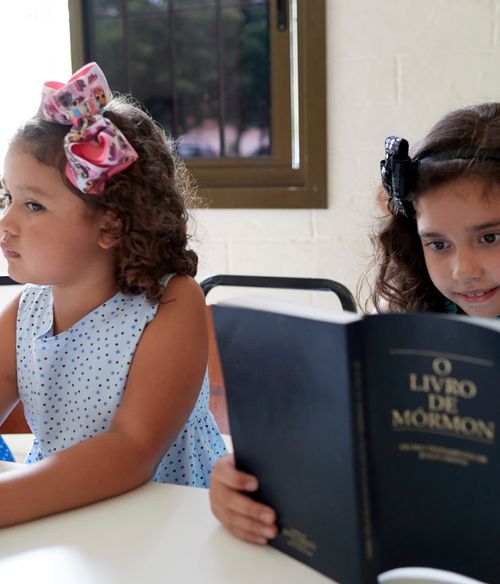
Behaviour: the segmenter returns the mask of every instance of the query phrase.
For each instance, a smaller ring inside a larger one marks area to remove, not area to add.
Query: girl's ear
[[[114,247],[119,243],[122,232],[122,221],[113,213],[107,210],[102,216],[100,222],[101,223],[98,243],[102,249],[109,249]]]

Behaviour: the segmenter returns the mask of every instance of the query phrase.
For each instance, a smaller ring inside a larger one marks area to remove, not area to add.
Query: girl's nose
[[[460,282],[467,282],[478,279],[481,277],[484,271],[479,257],[472,251],[470,252],[461,252],[457,253],[454,259],[453,272],[453,279]]]
[[[0,210],[0,237],[4,238],[8,235],[16,235],[18,231],[17,224],[11,207],[8,207]]]

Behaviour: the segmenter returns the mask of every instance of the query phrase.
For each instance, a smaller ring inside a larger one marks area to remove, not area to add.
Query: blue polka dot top
[[[158,305],[150,303],[144,295],[127,295],[120,292],[88,314],[67,330],[57,335],[52,335],[53,317],[53,303],[51,286],[26,285],[23,289],[18,312],[17,327],[17,369],[19,394],[24,406],[26,419],[35,437],[34,443],[26,459],[27,464],[40,460],[79,442],[108,430],[122,398],[132,358],[145,326],[154,318]],[[204,487],[208,486],[211,470],[217,458],[225,452],[224,443],[214,420],[208,409],[209,389],[206,375],[197,402],[183,429],[156,469],[153,481]]]

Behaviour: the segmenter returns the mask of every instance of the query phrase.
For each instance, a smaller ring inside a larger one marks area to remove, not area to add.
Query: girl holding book
[[[453,111],[436,123],[422,141],[409,151],[408,142],[400,137],[387,137],[385,145],[385,157],[381,164],[382,185],[379,193],[388,211],[379,224],[373,237],[376,271],[370,298],[377,311],[427,311],[493,318],[500,316],[500,103],[485,103]],[[232,533],[250,542],[264,544],[277,534],[276,515],[273,509],[255,501],[247,495],[258,488],[258,479],[236,470],[232,456],[227,455],[217,463],[212,476],[210,497],[213,513]]]

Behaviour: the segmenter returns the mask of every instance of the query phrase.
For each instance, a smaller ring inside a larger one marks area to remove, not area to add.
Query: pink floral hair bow
[[[64,141],[64,149],[68,161],[66,175],[72,184],[82,192],[93,194],[102,193],[105,187],[106,179],[125,169],[137,159],[138,155],[120,130],[108,119],[103,116],[104,109],[113,97],[103,72],[96,63],[89,63],[77,71],[66,84],[51,81],[44,83],[39,114],[46,121],[73,126],[66,135]]]

